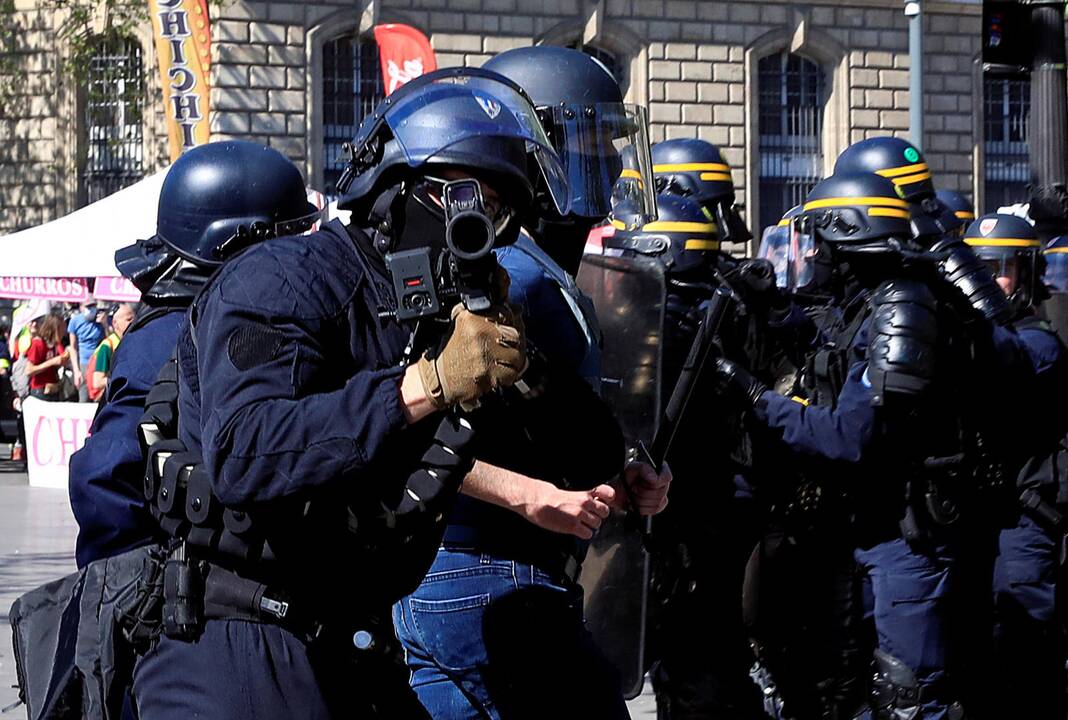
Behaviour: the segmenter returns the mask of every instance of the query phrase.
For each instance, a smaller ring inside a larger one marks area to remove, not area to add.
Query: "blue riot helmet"
[[[724,161],[721,151],[714,145],[704,140],[689,138],[670,139],[656,144],[652,148],[653,169],[659,193],[668,193],[694,198],[705,208],[711,219],[718,223],[723,241],[737,243],[749,242],[752,238],[735,203],[735,190],[729,165]]]
[[[230,253],[261,239],[304,232],[320,219],[320,211],[307,200],[307,190],[300,172],[293,163],[276,150],[255,143],[240,141],[221,141],[195,147],[183,154],[170,168],[162,186],[157,217],[157,237],[178,255],[194,263],[212,266],[219,265]]]
[[[931,222],[921,222],[914,227],[914,235],[922,244],[929,245],[944,235],[959,236],[961,228],[965,223],[937,197],[930,169],[919,149],[904,139],[889,136],[871,138],[855,143],[842,152],[835,163],[834,174],[866,172],[874,173],[891,180],[898,190],[899,196],[914,206],[917,219],[926,216]],[[932,236],[930,228],[937,228],[937,236]]]
[[[962,237],[967,227],[976,217],[973,204],[961,193],[949,190],[936,190],[936,198],[946,207],[954,213],[955,217],[962,222],[959,231]]]
[[[808,281],[798,273],[804,270],[804,260],[806,253],[812,252],[810,247],[802,248],[799,244],[800,239],[792,220],[802,212],[802,206],[795,206],[787,211],[777,225],[766,227],[756,256],[771,263],[776,275],[776,285],[781,289],[791,291],[800,284]],[[812,236],[805,236],[809,241]]]
[[[1025,220],[1016,216],[1000,214],[988,214],[977,219],[968,226],[964,236],[965,243],[972,247],[976,254],[989,268],[1017,311],[1029,308],[1041,302],[1047,295],[1042,284],[1042,262],[1041,243],[1033,227]]]
[[[816,184],[807,196],[800,213],[792,220],[798,248],[793,273],[797,279],[794,293],[809,296],[824,296],[831,287],[831,282],[845,261],[854,277],[864,273],[877,277],[888,269],[888,260],[912,242],[909,204],[900,197],[894,184],[886,178],[868,172],[835,174]]]
[[[158,205],[156,235],[120,249],[115,254],[116,268],[141,291],[146,304],[187,304],[215,267],[230,255],[251,243],[268,237],[304,232],[320,219],[320,211],[308,202],[305,186],[297,167],[277,151],[254,143],[238,141],[222,141],[203,145],[189,150],[175,161],[163,182]]]
[[[533,46],[504,51],[487,61],[482,68],[502,74],[522,87],[531,98],[563,166],[571,192],[571,205],[566,211],[543,204],[539,209],[549,220],[566,220],[587,225],[580,233],[583,239],[589,228],[605,219],[612,210],[613,191],[621,177],[633,181],[632,212],[639,221],[653,220],[656,215],[648,137],[648,120],[645,108],[625,103],[619,85],[602,63],[578,50],[552,46]],[[625,155],[629,155],[630,167],[624,168]]]
[[[341,197],[339,207],[353,211],[355,218],[383,218],[386,213],[375,207],[388,189],[391,197],[406,197],[417,181],[440,177],[447,168],[461,169],[490,184],[500,196],[507,217],[530,206],[537,182],[557,210],[565,213],[569,206],[569,192],[565,172],[554,152],[533,107],[523,90],[510,80],[493,72],[475,68],[451,68],[428,73],[402,86],[379,104],[374,113],[364,120],[352,144],[350,164],[337,184]]]
[[[657,197],[658,218],[634,229],[626,222],[611,218],[614,233],[604,236],[603,243],[606,250],[616,250],[625,255],[638,255],[658,259],[669,275],[707,281],[715,268],[721,246],[716,224],[706,216],[701,205],[694,200],[674,195],[663,194]]]

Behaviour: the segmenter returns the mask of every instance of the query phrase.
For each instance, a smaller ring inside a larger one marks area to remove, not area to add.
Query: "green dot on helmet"
[[[907,161],[914,163],[918,161],[920,157],[919,152],[915,148],[909,147],[904,150],[904,156]]]

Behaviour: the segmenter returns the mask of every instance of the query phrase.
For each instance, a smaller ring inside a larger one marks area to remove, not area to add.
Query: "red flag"
[[[384,85],[387,96],[402,85],[415,78],[437,69],[436,59],[427,37],[416,29],[402,24],[386,24],[374,26],[374,35],[379,48]]]

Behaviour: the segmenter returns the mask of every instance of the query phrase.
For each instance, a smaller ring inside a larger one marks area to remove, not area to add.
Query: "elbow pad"
[[[398,502],[394,505],[383,503],[382,508],[386,527],[407,534],[414,534],[444,521],[447,517],[463,480],[473,465],[473,444],[474,432],[467,420],[450,413],[443,418],[436,432],[431,445],[424,453],[417,469],[410,474]]]
[[[984,264],[970,247],[958,240],[945,240],[933,245],[932,251],[949,253],[939,264],[939,269],[944,279],[950,283],[977,312],[990,322],[1002,326],[1008,325],[1012,320],[1013,312],[1010,302],[995,280],[989,268]]]
[[[869,336],[867,376],[874,393],[873,404],[882,405],[888,394],[915,396],[922,393],[934,379],[936,345],[938,336],[937,315],[937,301],[931,290],[919,282],[904,280],[886,281],[877,288],[870,301],[872,312]]]

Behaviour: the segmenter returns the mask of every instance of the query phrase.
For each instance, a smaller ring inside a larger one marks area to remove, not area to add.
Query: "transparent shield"
[[[656,428],[661,402],[662,342],[666,286],[661,265],[648,259],[586,255],[576,282],[594,302],[603,335],[601,394],[615,414],[629,443],[651,443]],[[624,528],[623,516],[613,515],[595,536],[583,565],[580,581],[585,591],[585,610],[588,627],[602,651],[619,668],[626,697],[634,697],[642,690],[646,621],[648,606],[649,559],[638,534]]]
[[[629,104],[604,103],[581,106],[558,106],[550,109],[554,134],[553,141],[571,191],[571,213],[582,217],[603,218],[611,214],[614,203],[626,203],[628,222],[635,222],[634,227],[656,219],[655,190],[648,134],[648,118],[645,108]]]

